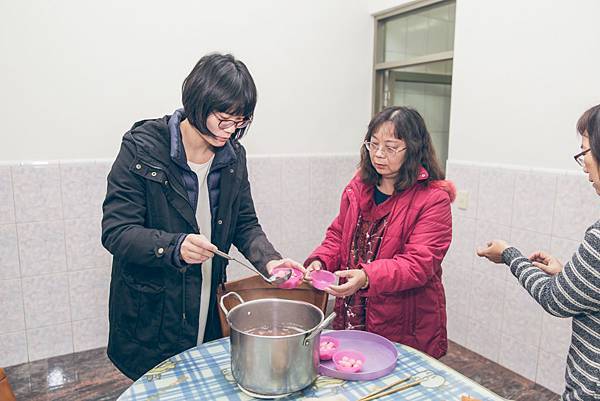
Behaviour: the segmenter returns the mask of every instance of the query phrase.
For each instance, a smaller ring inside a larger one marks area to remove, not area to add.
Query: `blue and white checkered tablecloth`
[[[230,372],[229,338],[227,337],[192,348],[166,360],[140,378],[126,391],[119,397],[118,401],[133,401],[224,400],[254,400],[239,389]],[[387,397],[382,400],[400,399],[415,401],[459,401],[461,395],[469,395],[484,401],[505,400],[440,362],[410,347],[395,344],[399,352],[396,368],[392,373],[382,378],[370,381],[344,381],[323,376],[319,376],[313,385],[301,391],[284,398],[285,401],[315,398],[325,398],[330,396],[353,401],[377,389],[410,375],[425,371],[431,371],[444,377],[446,381],[441,387],[429,389],[418,385]]]

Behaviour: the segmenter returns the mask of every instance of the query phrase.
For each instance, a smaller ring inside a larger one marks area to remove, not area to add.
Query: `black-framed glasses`
[[[369,153],[375,154],[381,148],[383,155],[387,157],[393,155],[395,155],[402,151],[406,149],[406,147],[401,148],[392,146],[376,144],[375,142],[365,141],[363,144]]]
[[[582,167],[584,166],[584,157],[591,149],[592,148],[588,148],[579,153],[574,156],[574,160]]]
[[[219,118],[216,114],[213,113],[214,117],[218,120],[218,127],[221,129],[226,129],[235,126],[236,129],[240,129],[246,127],[251,123],[252,119],[252,117],[239,121],[232,120],[228,119],[223,119]]]

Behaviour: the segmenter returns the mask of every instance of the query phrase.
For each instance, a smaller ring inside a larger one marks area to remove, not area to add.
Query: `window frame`
[[[452,3],[456,4],[456,0],[417,0],[374,14],[374,21],[375,27],[373,61],[372,92],[372,114],[373,116],[382,109],[381,105],[386,104],[385,95],[390,95],[390,91],[385,92],[385,85],[389,76],[388,74],[394,69],[451,60],[453,61],[454,54],[453,50],[416,57],[398,62],[387,62],[379,61],[384,59],[385,31],[384,26],[387,21],[404,14],[437,5],[448,4]]]

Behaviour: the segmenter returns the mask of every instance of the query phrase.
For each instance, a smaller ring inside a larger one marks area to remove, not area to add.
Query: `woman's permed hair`
[[[385,109],[376,115],[370,122],[364,140],[370,141],[375,133],[385,124],[391,124],[395,137],[404,141],[406,146],[405,157],[395,182],[395,191],[399,192],[408,188],[416,183],[421,166],[428,172],[429,176],[426,182],[444,179],[444,173],[439,164],[430,134],[422,117],[416,110],[406,107],[393,106]],[[361,159],[359,167],[361,179],[368,184],[377,185],[381,177],[373,166],[367,149],[363,146],[361,150]]]

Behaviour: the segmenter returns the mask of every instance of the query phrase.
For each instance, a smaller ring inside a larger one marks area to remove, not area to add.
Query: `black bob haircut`
[[[204,134],[215,137],[207,128],[206,123],[208,116],[214,112],[220,112],[238,116],[242,116],[246,119],[252,119],[257,99],[257,92],[255,84],[251,75],[244,63],[235,59],[233,55],[214,53],[201,58],[184,81],[182,87],[182,101],[186,118],[197,129]],[[232,141],[238,141],[245,133],[248,126],[235,130],[231,138]]]

